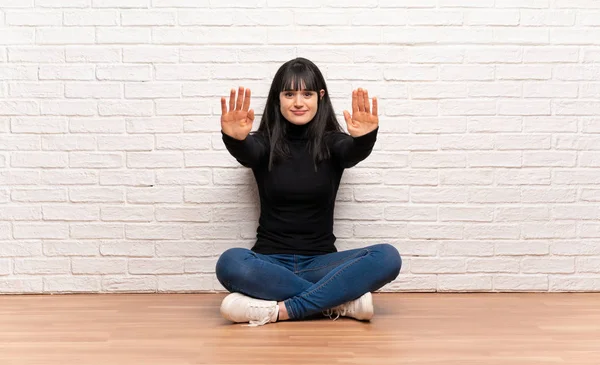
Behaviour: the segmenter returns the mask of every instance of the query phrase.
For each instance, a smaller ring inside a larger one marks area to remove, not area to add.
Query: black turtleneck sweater
[[[233,157],[244,166],[252,169],[257,183],[261,207],[256,243],[251,250],[263,254],[279,254],[318,255],[337,251],[334,245],[336,238],[333,232],[334,207],[336,196],[344,169],[354,166],[370,154],[376,140],[377,129],[363,136],[354,138],[345,133],[337,132],[324,139],[330,148],[331,158],[320,163],[315,171],[312,157],[308,152],[306,135],[307,125],[297,126],[288,122],[287,139],[292,157],[278,163],[274,163],[272,169],[268,172],[269,146],[260,133],[250,134],[242,141],[233,138],[222,132],[224,144]]]

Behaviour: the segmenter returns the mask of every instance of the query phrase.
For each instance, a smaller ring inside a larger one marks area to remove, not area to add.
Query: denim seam
[[[297,255],[294,254],[293,257],[294,267],[294,271],[293,269],[294,274],[297,274],[298,273],[297,266]]]
[[[297,271],[297,273],[301,273],[320,270],[326,268],[333,266],[338,266],[343,263],[349,259],[353,259],[358,257],[360,256],[364,256],[363,251],[358,251],[355,255],[347,257],[348,258],[331,263],[327,265],[321,266],[317,268],[312,268],[299,271]],[[367,251],[367,255],[370,251],[366,249],[363,249]]]
[[[309,292],[302,295],[299,296],[301,297],[305,297],[312,294],[317,291],[322,289],[323,287],[340,274],[348,268],[353,265],[357,263],[363,258],[367,257],[367,256],[371,251],[367,249],[364,249],[367,251],[367,255],[363,255],[362,257],[357,258],[357,260],[351,263],[337,272],[330,278],[325,282],[323,283],[318,287],[314,289]]]

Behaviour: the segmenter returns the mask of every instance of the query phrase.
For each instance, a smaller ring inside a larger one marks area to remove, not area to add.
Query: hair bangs
[[[303,64],[298,62],[290,65],[285,71],[282,78],[282,83],[280,91],[300,91],[298,90],[317,91],[320,89],[318,84],[317,75]]]

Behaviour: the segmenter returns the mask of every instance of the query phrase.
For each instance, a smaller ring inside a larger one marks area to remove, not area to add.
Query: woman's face
[[[279,98],[280,100],[280,110],[285,119],[296,125],[303,125],[308,123],[313,119],[317,112],[319,99],[323,97],[325,91],[321,89],[319,93],[314,91],[302,90],[289,90],[280,92]]]

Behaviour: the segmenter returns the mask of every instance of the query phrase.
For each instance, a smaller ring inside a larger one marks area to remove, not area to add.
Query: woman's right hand
[[[238,95],[236,100],[236,89],[231,89],[229,105],[229,110],[227,109],[226,98],[224,97],[221,98],[221,110],[222,108],[221,125],[222,131],[229,136],[239,140],[243,140],[247,137],[251,130],[254,119],[254,111],[249,109],[251,96],[251,92],[249,88],[244,90],[244,87],[239,87]]]

